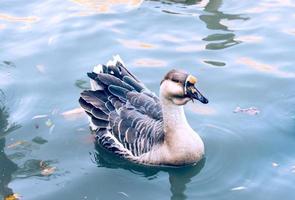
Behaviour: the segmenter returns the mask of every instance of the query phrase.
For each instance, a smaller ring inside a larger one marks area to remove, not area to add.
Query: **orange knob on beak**
[[[187,77],[187,81],[192,84],[195,84],[197,82],[197,78],[192,75],[190,75]]]

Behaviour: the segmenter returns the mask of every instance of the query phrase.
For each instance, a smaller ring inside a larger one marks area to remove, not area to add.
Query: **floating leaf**
[[[43,169],[42,168],[41,174],[44,176],[48,176],[52,174],[56,171],[56,167],[47,167]]]
[[[26,143],[25,141],[18,141],[14,143],[7,146],[7,148],[13,148],[19,145]]]
[[[56,171],[56,167],[52,167],[47,164],[46,162],[42,161],[40,161],[41,174],[44,176],[48,176],[52,174]]]
[[[13,193],[15,194],[11,194],[5,197],[4,200],[19,200],[21,196],[19,194]]]
[[[236,107],[234,111],[232,112],[237,113],[245,113],[249,115],[258,115],[260,113],[260,109],[259,111],[256,107],[252,107],[246,108]]]

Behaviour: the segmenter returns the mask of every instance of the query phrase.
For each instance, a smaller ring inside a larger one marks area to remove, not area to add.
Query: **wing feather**
[[[128,71],[119,57],[115,57],[115,61],[110,61],[107,66],[102,65],[94,72],[87,73],[91,80],[100,87],[93,87],[94,90],[86,90],[82,92],[79,101],[80,105],[90,117],[90,119],[95,128],[97,140],[103,147],[119,155],[129,159],[133,159],[149,151],[155,146],[163,142],[164,137],[164,133],[161,106],[159,99],[155,94],[151,92],[132,74]],[[99,88],[99,90],[94,89]]]

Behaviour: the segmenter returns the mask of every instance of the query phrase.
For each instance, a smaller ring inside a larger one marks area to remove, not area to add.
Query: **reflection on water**
[[[205,63],[210,64],[217,67],[222,67],[226,65],[224,62],[216,61],[204,60]]]
[[[18,141],[8,144],[6,142],[6,137],[16,130],[22,127],[18,124],[9,122],[9,114],[8,110],[4,105],[6,100],[4,93],[0,89],[0,198],[3,197],[14,200],[18,199],[18,194],[14,193],[13,189],[8,186],[10,182],[14,179],[27,178],[34,176],[45,177],[49,176],[55,172],[56,168],[51,166],[53,164],[57,162],[49,160],[29,159],[25,160],[23,164],[16,164],[13,160],[18,161],[24,159],[29,152],[30,154],[35,147],[32,143],[25,141]],[[47,143],[47,140],[43,139],[43,138],[39,136],[32,139],[33,142],[40,145]],[[15,152],[8,155],[6,155],[5,148],[10,151]]]
[[[101,148],[97,143],[95,146],[96,151],[93,156],[94,156],[94,160],[98,167],[115,168],[119,168],[127,170],[133,173],[138,174],[148,179],[152,179],[156,177],[159,172],[164,172],[168,173],[169,177],[170,188],[171,196],[171,200],[186,200],[185,190],[186,192],[186,185],[191,182],[191,179],[199,173],[205,164],[205,158],[198,162],[196,165],[183,167],[165,167],[143,166],[134,164],[114,156],[110,153]]]
[[[295,77],[295,73],[291,72],[286,72],[279,69],[278,67],[262,63],[261,63],[250,58],[244,57],[242,57],[237,59],[237,63],[242,64],[249,67],[254,70],[261,72],[273,74],[282,77],[289,78],[293,78]]]
[[[169,175],[169,179],[171,195],[171,200],[183,200],[187,199],[186,190],[187,190],[187,186],[191,181],[193,177],[197,176],[197,175],[205,165],[205,158],[199,162],[196,166],[191,166],[185,167],[178,169],[169,169],[168,171]]]
[[[217,34],[213,34],[209,35],[205,38],[202,40],[211,42],[213,43],[209,43],[206,45],[206,49],[215,50],[222,49],[236,45],[240,43],[239,41],[234,40],[235,35],[231,33],[224,34],[220,34],[221,33]],[[221,42],[216,42],[216,41],[220,41]],[[215,42],[212,42],[213,41]]]
[[[222,5],[223,0],[210,0],[203,10],[209,14],[203,14],[199,17],[206,25],[208,29],[213,30],[218,30],[228,32],[232,32],[230,33],[218,33],[210,34],[202,40],[210,42],[206,45],[206,49],[213,50],[223,49],[229,47],[236,45],[240,43],[240,41],[236,40],[235,39],[235,35],[230,28],[220,22],[223,20],[247,20],[250,18],[246,17],[241,17],[241,15],[237,14],[228,14],[223,12],[219,10]]]
[[[19,22],[30,23],[34,23],[40,20],[39,19],[39,18],[35,16],[22,17],[18,17],[3,13],[0,13],[0,21],[2,20],[10,22]]]
[[[295,189],[294,130],[295,111],[294,84],[294,24],[294,5],[291,1],[267,0],[256,1],[186,0],[165,0],[151,1],[113,0],[23,1],[2,0],[0,8],[0,87],[7,96],[7,101],[3,103],[2,117],[0,142],[0,168],[4,175],[0,177],[1,196],[14,192],[19,193],[25,200],[80,199],[115,199],[149,199],[226,200],[230,199],[249,200],[293,198]],[[198,132],[204,141],[206,150],[206,162],[204,167],[196,166],[189,169],[164,169],[142,168],[128,164],[104,163],[103,159],[112,158],[111,156],[95,156],[99,161],[92,162],[88,152],[94,151],[92,138],[89,132],[87,117],[79,108],[77,100],[81,91],[89,88],[89,80],[86,74],[95,64],[106,63],[113,54],[120,54],[127,66],[148,88],[157,93],[160,81],[166,72],[172,68],[178,68],[197,75],[201,89],[211,100],[209,105],[189,104],[184,108],[191,127]],[[256,115],[237,114],[233,112],[238,106],[242,108],[256,107],[260,112]],[[15,130],[4,127],[14,127],[8,120],[22,124],[22,128]]]
[[[244,36],[238,36],[237,38],[239,41],[251,43],[261,43],[263,41],[263,37],[256,35],[246,35]]]
[[[55,172],[56,168],[57,167],[52,167],[51,165],[56,163],[58,163],[50,160],[44,160],[34,159],[30,159],[23,162],[25,163],[21,165],[19,169],[16,173],[16,177],[18,178],[22,178],[37,177],[44,177],[51,175]]]
[[[89,11],[84,13],[85,14],[103,13],[113,12],[117,10],[123,11],[122,10],[122,6],[124,6],[126,8],[134,8],[139,6],[142,2],[142,0],[69,0],[82,6],[83,6],[88,9],[88,10]],[[81,15],[83,15],[83,13],[82,12]]]
[[[76,79],[75,86],[77,87],[84,90],[86,89],[90,89],[89,81],[87,79],[83,80],[85,79],[78,79],[77,81]]]
[[[4,24],[0,24],[0,30],[3,29],[7,28],[6,27],[6,25]]]
[[[19,128],[19,126],[15,124],[10,124],[8,120],[9,116],[8,112],[5,106],[0,103],[0,155],[0,198],[3,197],[9,196],[14,194],[13,190],[8,186],[12,179],[12,175],[18,168],[18,167],[14,162],[9,159],[4,150],[5,146],[5,136],[7,135],[18,128]]]
[[[145,42],[134,40],[118,39],[118,43],[119,41],[123,46],[127,48],[138,49],[154,49],[158,47],[157,45]]]
[[[135,59],[133,62],[133,66],[140,67],[163,67],[167,66],[167,62],[166,62],[162,60],[153,59],[147,58],[138,58],[140,59]]]
[[[203,0],[170,0],[166,1],[161,1],[164,3],[171,2],[176,3],[180,3],[188,5],[194,5],[201,2]]]

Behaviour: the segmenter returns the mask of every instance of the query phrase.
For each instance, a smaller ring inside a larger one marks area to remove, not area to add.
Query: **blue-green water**
[[[11,193],[18,193],[23,200],[80,199],[102,200],[109,199],[171,199],[175,200],[192,199],[213,200],[244,199],[293,200],[295,195],[295,74],[294,66],[295,38],[295,2],[291,0],[233,1],[212,0],[202,1],[118,1],[79,0],[65,1],[31,1],[3,0],[0,4],[0,86],[1,90],[0,131],[0,198]],[[182,69],[197,76],[199,80],[199,88],[210,101],[208,105],[192,104],[186,105],[186,113],[190,124],[200,135],[204,141],[206,150],[206,159],[197,166],[180,169],[163,169],[141,168],[104,161],[114,159],[109,155],[104,155],[96,151],[89,130],[86,116],[78,110],[72,110],[79,107],[77,100],[81,91],[89,86],[86,74],[95,64],[107,62],[115,54],[120,54],[129,69],[151,89],[157,93],[162,76],[172,68]],[[256,115],[246,110],[240,110],[236,107],[247,108],[255,107]]]

